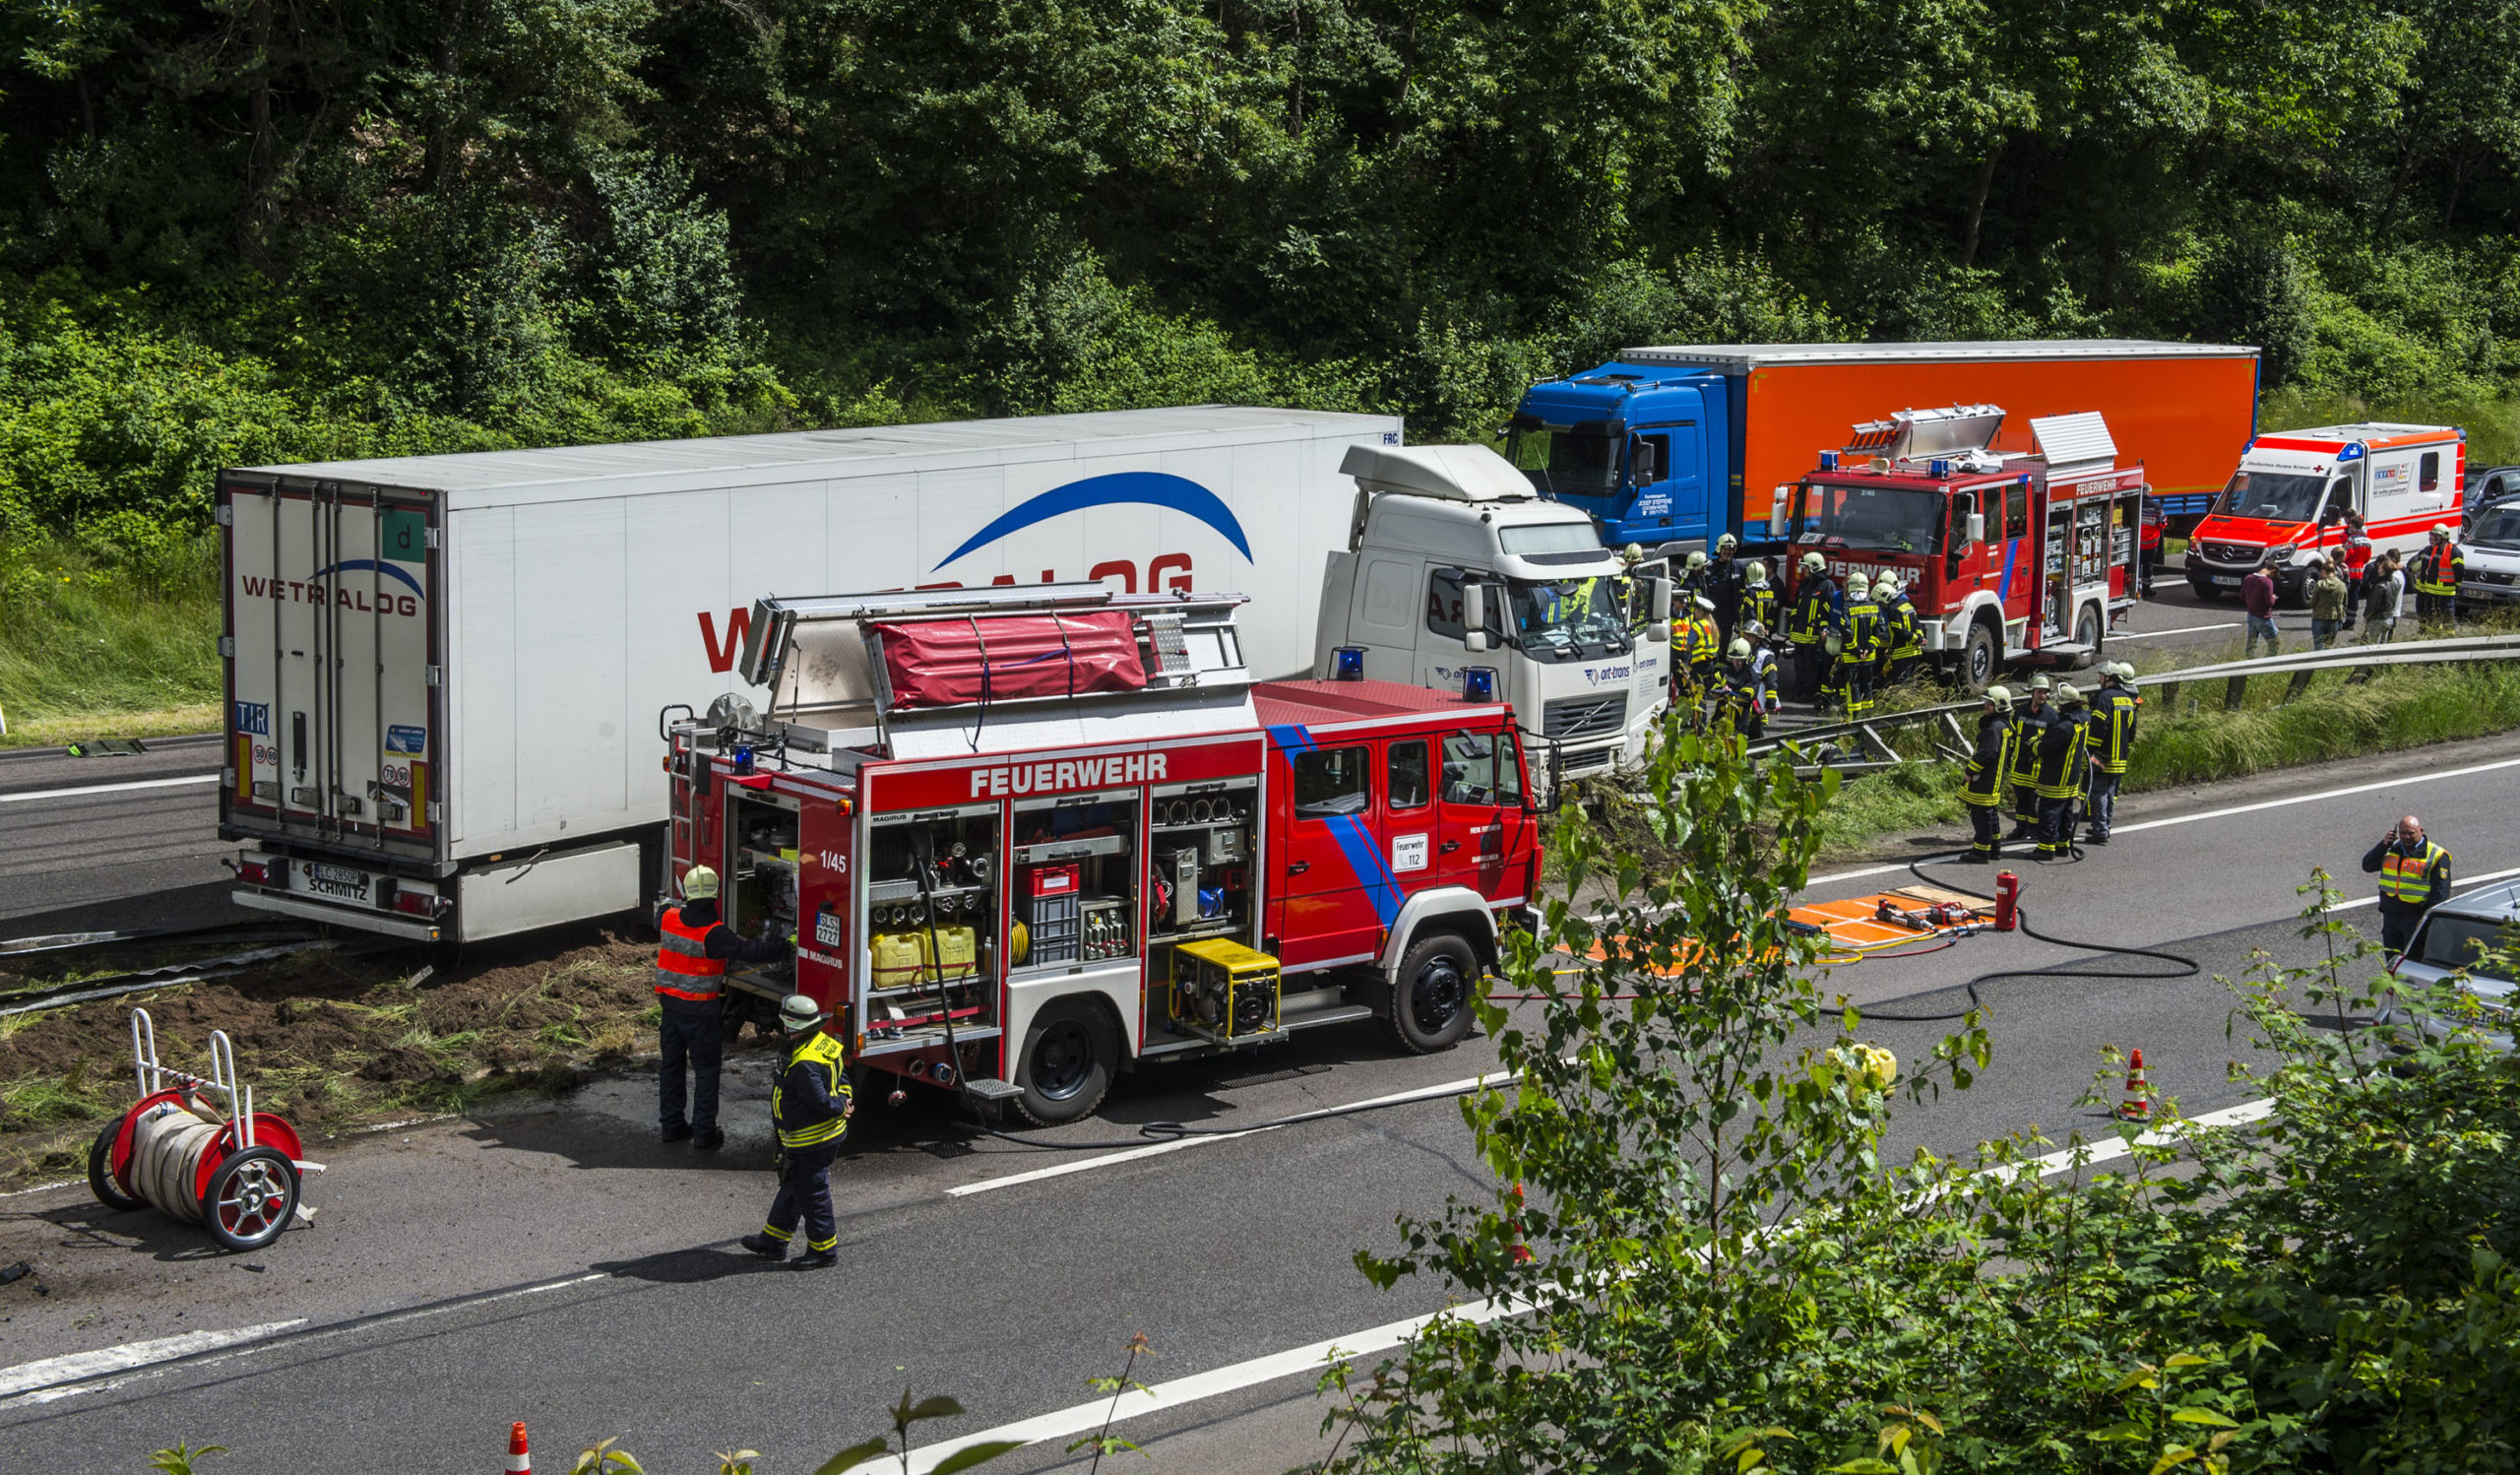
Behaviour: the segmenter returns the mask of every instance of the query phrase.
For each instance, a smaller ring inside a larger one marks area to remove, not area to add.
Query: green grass
[[[0,746],[42,745],[81,736],[152,736],[218,729],[220,673],[216,641],[220,615],[214,542],[204,538],[146,560],[113,557],[62,540],[0,542],[0,706],[9,730]]]

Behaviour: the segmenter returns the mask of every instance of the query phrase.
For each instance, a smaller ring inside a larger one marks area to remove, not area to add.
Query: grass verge
[[[221,674],[215,637],[220,621],[214,540],[171,545],[147,559],[119,556],[62,540],[0,542],[0,705],[9,725],[0,747],[47,745],[92,736],[157,736],[218,729]]]

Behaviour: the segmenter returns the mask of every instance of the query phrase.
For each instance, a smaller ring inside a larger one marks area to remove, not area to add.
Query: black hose
[[[2196,976],[2202,972],[2201,963],[2190,957],[2160,950],[2067,939],[2041,932],[2028,924],[2026,912],[2021,914],[2019,929],[2025,935],[2050,944],[2088,952],[2144,958],[2172,965],[2172,972],[2095,968],[2072,962],[2037,968],[1998,970],[1977,976],[1960,985],[1930,990],[1889,1000],[1893,1003],[1948,992],[1954,987],[1967,991],[1970,1006],[1959,1011],[1908,1014],[1882,1012],[1869,1006],[1858,1006],[1858,1012],[1867,1019],[1895,1022],[1948,1022],[1964,1019],[1984,1006],[1979,986],[2006,978],[2056,978],[2165,980]],[[1983,901],[1993,901],[1992,897],[1954,886],[1946,886],[1923,874],[1922,860],[1910,862],[1908,867],[1922,882]]]

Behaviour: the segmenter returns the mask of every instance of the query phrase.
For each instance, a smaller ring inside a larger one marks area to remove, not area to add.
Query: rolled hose
[[[152,1110],[134,1126],[132,1154],[127,1173],[130,1186],[141,1198],[180,1221],[199,1223],[203,1217],[197,1186],[202,1160],[221,1131],[220,1123],[207,1121],[181,1106],[169,1102]]]

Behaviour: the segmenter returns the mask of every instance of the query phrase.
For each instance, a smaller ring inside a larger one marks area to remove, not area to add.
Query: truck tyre
[[[1388,1026],[1395,1041],[1407,1052],[1423,1055],[1451,1049],[1467,1034],[1473,1019],[1472,996],[1480,983],[1482,968],[1469,943],[1456,933],[1442,932],[1420,938],[1406,952],[1393,985]]]
[[[1094,1112],[1108,1089],[1118,1051],[1116,1033],[1104,1012],[1088,1000],[1070,997],[1052,1001],[1037,1014],[1026,1032],[1016,1079],[1022,1093],[1015,1103],[1020,1113],[1035,1125],[1050,1126],[1076,1121]]]
[[[1973,695],[1982,693],[1995,680],[2000,665],[2000,642],[1994,626],[1984,620],[1973,621],[1961,649],[1955,671],[1957,680],[1961,687]]]
[[[2089,669],[2098,661],[2105,635],[2103,620],[2098,604],[2086,604],[2077,617],[2074,635],[2075,641],[2087,647],[2086,652],[2075,659],[2074,670]]]

